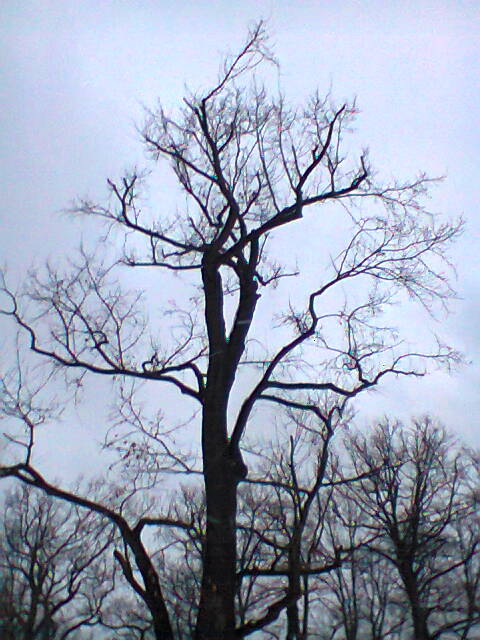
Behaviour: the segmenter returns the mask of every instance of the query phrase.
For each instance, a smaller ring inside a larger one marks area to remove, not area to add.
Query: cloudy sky
[[[392,382],[382,389],[379,405],[403,416],[431,411],[472,444],[479,444],[477,417],[480,413],[479,258],[480,217],[478,212],[480,83],[480,10],[475,0],[397,1],[266,0],[171,2],[160,0],[5,0],[0,11],[2,122],[0,129],[0,263],[7,264],[12,280],[20,280],[30,266],[71,248],[90,230],[60,213],[78,195],[101,199],[105,193],[105,179],[144,161],[135,124],[141,122],[143,105],[153,106],[159,97],[167,107],[179,103],[186,83],[194,89],[207,86],[215,76],[221,55],[243,43],[248,25],[261,18],[267,19],[273,46],[282,66],[280,82],[286,94],[298,102],[317,87],[324,93],[331,88],[338,101],[357,96],[360,114],[355,135],[359,145],[370,147],[372,161],[389,176],[410,177],[421,169],[434,176],[445,175],[447,180],[434,191],[430,208],[450,216],[464,215],[467,221],[466,233],[455,249],[460,299],[453,304],[450,318],[441,317],[434,330],[463,352],[472,363],[451,376],[439,373],[418,384]],[[365,410],[378,410],[378,402]]]

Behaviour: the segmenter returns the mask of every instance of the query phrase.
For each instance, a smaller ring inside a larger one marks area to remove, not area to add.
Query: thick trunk
[[[196,640],[233,640],[235,635],[236,553],[236,527],[237,487],[240,479],[246,476],[246,469],[241,457],[238,444],[234,445],[229,440],[227,425],[228,401],[240,359],[245,347],[245,341],[258,297],[256,293],[257,285],[253,277],[255,272],[245,266],[245,274],[241,277],[239,302],[235,321],[228,338],[223,313],[223,287],[217,260],[206,254],[203,260],[202,273],[205,295],[205,316],[209,347],[209,361],[206,386],[203,396],[202,439],[203,468],[207,514],[205,545],[203,551],[203,572],[199,608],[196,630]]]
[[[203,555],[203,572],[199,611],[197,622],[196,640],[233,640],[235,627],[235,599],[237,578],[236,573],[236,528],[237,486],[245,471],[241,458],[233,455],[229,444],[226,427],[226,392],[215,394],[206,399],[204,407],[202,447],[203,451],[205,491],[207,512],[206,537]]]
[[[411,603],[411,607],[413,623],[415,640],[431,640],[431,637],[428,628],[427,622],[422,607],[419,606],[418,603]]]
[[[289,561],[288,590],[288,594],[291,600],[286,610],[287,620],[287,627],[286,640],[301,640],[300,623],[298,599],[299,599],[301,593],[301,589],[298,552],[291,552]]]
[[[288,605],[286,613],[287,613],[287,631],[286,640],[301,640],[300,629],[300,623],[297,600]]]
[[[400,568],[401,573],[409,601],[414,631],[414,636],[415,640],[432,640],[428,628],[426,613],[421,604],[416,578],[410,566]]]
[[[237,480],[233,473],[232,466],[226,458],[205,473],[205,485],[207,500],[207,524],[202,586],[196,636],[197,640],[233,640],[235,625],[236,557],[236,533],[235,529]]]
[[[223,385],[221,380],[217,378],[204,402],[202,433],[202,446],[207,517],[206,526],[206,537],[203,553],[203,573],[196,633],[196,640],[234,640],[235,621],[236,561],[236,525],[237,489],[239,478],[238,462],[231,454],[227,432],[226,419],[228,392]]]

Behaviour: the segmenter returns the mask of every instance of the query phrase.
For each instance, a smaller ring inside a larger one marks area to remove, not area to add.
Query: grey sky
[[[242,43],[248,24],[263,16],[268,19],[275,52],[282,65],[281,85],[289,98],[299,101],[317,87],[340,100],[357,95],[361,113],[356,123],[356,144],[369,146],[374,167],[404,179],[421,169],[432,175],[447,174],[447,181],[434,190],[430,209],[467,217],[467,231],[455,250],[461,300],[452,307],[456,313],[433,329],[465,353],[473,364],[450,377],[440,373],[421,383],[391,382],[364,409],[376,414],[385,407],[404,416],[431,410],[453,429],[479,444],[476,416],[480,414],[479,255],[480,220],[478,216],[480,83],[480,10],[476,1],[389,2],[381,1],[217,1],[175,2],[138,0],[24,1],[5,0],[0,10],[2,121],[0,132],[1,191],[0,236],[0,263],[7,263],[13,277],[20,277],[32,261],[38,262],[76,245],[88,228],[59,214],[78,194],[100,199],[105,195],[105,178],[121,174],[122,168],[143,163],[134,124],[142,119],[142,104],[154,105],[158,96],[166,106],[174,106],[183,94],[184,82],[193,88],[204,87],[215,77],[221,54]]]

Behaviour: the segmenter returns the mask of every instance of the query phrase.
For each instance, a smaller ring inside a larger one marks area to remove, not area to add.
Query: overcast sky
[[[451,376],[437,374],[419,384],[392,382],[385,386],[371,411],[383,406],[403,416],[431,411],[473,444],[479,444],[477,417],[480,413],[479,258],[480,217],[478,213],[480,84],[480,9],[477,1],[312,1],[231,1],[95,0],[4,0],[0,12],[2,123],[0,130],[1,194],[0,225],[0,263],[7,263],[13,278],[21,278],[32,262],[39,263],[78,243],[83,228],[59,213],[79,194],[101,199],[105,193],[105,179],[143,161],[135,124],[141,122],[143,105],[153,106],[158,98],[169,107],[180,101],[186,83],[194,89],[207,86],[215,76],[222,53],[240,46],[250,23],[266,17],[275,51],[282,65],[281,86],[296,102],[316,88],[331,92],[339,101],[356,96],[361,110],[354,135],[361,146],[369,145],[374,166],[403,179],[423,170],[432,175],[446,175],[446,182],[435,190],[430,208],[450,216],[465,215],[467,230],[455,249],[460,300],[452,305],[452,315],[433,329],[466,354],[473,363]]]

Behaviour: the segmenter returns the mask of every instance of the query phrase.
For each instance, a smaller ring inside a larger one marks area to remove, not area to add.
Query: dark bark
[[[286,640],[301,640],[300,623],[298,604],[298,600],[301,594],[300,573],[298,563],[298,559],[292,559],[290,565],[290,571],[288,577],[288,595],[291,599],[289,604],[286,609],[287,623],[287,629]]]
[[[207,518],[203,574],[196,634],[197,640],[229,640],[235,637],[236,550],[237,483],[247,474],[238,447],[231,448],[228,437],[227,418],[228,401],[239,361],[244,349],[244,342],[256,302],[256,286],[252,285],[253,281],[244,280],[241,287],[237,316],[229,339],[227,339],[223,312],[223,288],[218,266],[207,256],[204,261],[202,272],[205,294],[205,312],[210,351],[207,381],[203,402],[202,441]]]
[[[302,535],[304,527],[304,522],[300,521],[296,526],[296,530],[293,535],[288,556],[288,586],[287,595],[289,598],[289,603],[286,609],[287,627],[286,640],[301,640],[299,609],[298,601],[301,595],[301,550],[300,550]],[[291,461],[292,474],[294,473],[293,448],[293,444],[291,444],[292,448],[291,457]]]
[[[202,586],[196,636],[198,640],[229,640],[235,638],[235,611],[234,607],[236,587],[236,532],[235,528],[237,479],[227,457],[222,456],[221,460],[216,462],[205,474],[205,487],[207,499],[207,524]]]
[[[404,584],[409,603],[414,631],[414,636],[415,640],[432,640],[432,636],[429,631],[426,611],[422,606],[416,578],[413,571],[410,566],[404,567],[400,566],[399,571]]]
[[[151,614],[154,631],[156,640],[173,640],[174,636],[164,598],[160,587],[158,575],[152,563],[152,562],[138,536],[134,536],[129,544],[134,554],[136,564],[142,576],[145,587],[143,598]]]

